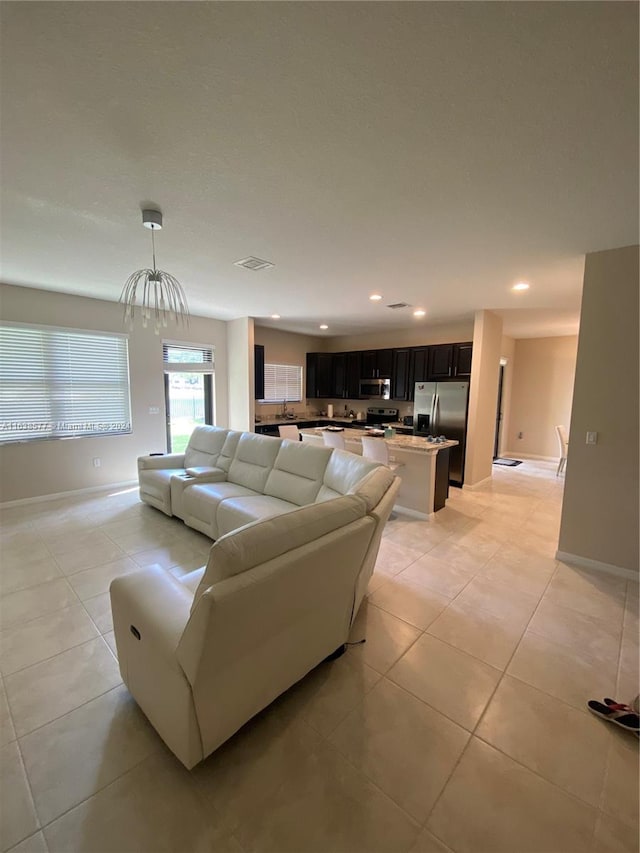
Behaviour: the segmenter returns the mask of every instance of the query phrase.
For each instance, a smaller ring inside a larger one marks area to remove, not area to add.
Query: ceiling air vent
[[[395,303],[387,305],[388,309],[396,310],[411,307],[408,303],[400,302],[399,303]]]
[[[271,262],[251,256],[234,262],[234,265],[242,267],[254,271],[258,271],[270,268],[275,265]]]

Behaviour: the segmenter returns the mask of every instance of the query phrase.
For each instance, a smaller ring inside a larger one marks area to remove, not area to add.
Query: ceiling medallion
[[[125,283],[119,301],[125,305],[124,322],[132,330],[136,313],[136,307],[140,309],[143,328],[153,321],[155,334],[159,334],[160,327],[167,327],[170,319],[179,324],[189,325],[189,314],[186,297],[182,287],[174,276],[156,267],[154,231],[162,228],[162,213],[157,210],[144,209],[142,213],[143,225],[151,230],[153,267],[138,270],[131,274]]]

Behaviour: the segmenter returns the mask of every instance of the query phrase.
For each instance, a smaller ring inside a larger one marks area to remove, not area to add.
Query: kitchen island
[[[451,440],[438,444],[429,441],[425,438],[411,435],[397,435],[392,438],[381,437],[376,440],[384,441],[388,448],[390,461],[399,467],[395,472],[402,480],[395,507],[396,510],[425,520],[435,511],[444,505],[448,484],[448,462],[449,448],[455,446],[459,442]],[[346,450],[361,455],[363,431],[347,428],[339,433],[344,437]],[[303,441],[323,443],[323,428],[304,428],[300,430]]]

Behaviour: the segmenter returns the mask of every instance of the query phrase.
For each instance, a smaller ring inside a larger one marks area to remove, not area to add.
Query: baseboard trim
[[[490,475],[473,484],[463,483],[462,490],[473,490],[478,488],[484,484],[492,481],[492,475]]]
[[[528,459],[542,461],[553,462],[557,464],[559,461],[559,457],[547,456],[517,452],[518,451],[505,451],[500,454],[501,458]]]
[[[435,513],[426,514],[419,511],[404,507],[396,503],[393,508],[394,511],[410,516],[420,520],[429,520]]]
[[[637,582],[640,577],[638,573],[632,570],[599,561],[593,560],[582,556],[556,550],[555,559],[564,562],[580,567],[591,569],[620,577]]]
[[[58,493],[54,493],[9,501],[0,502],[0,508],[6,508],[16,506],[45,502],[64,498],[105,491],[110,491],[116,489],[128,488],[139,485],[137,480],[130,480],[121,482],[90,487]]]

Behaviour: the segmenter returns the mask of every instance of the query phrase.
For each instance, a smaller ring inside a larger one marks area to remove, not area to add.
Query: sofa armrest
[[[156,652],[167,658],[175,658],[175,652],[189,617],[193,596],[188,588],[159,566],[152,566],[114,579],[110,586],[110,593],[116,639],[118,647],[124,642],[130,642],[130,634],[140,642],[153,646]],[[132,626],[138,634],[132,631]]]
[[[211,482],[226,481],[227,477],[227,473],[223,470],[219,468],[206,466],[198,466],[185,469],[187,474],[198,481]]]
[[[138,470],[153,469],[173,469],[184,468],[185,454],[164,454],[159,456],[155,455],[147,455],[138,457]]]

